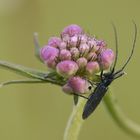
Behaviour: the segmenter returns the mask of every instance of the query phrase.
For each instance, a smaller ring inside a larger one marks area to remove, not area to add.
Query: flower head
[[[77,25],[73,24],[64,28],[60,36],[61,37],[54,37],[50,38],[47,45],[43,47],[40,51],[40,56],[44,62],[47,66],[55,71],[66,80],[66,83],[64,87],[63,85],[63,91],[67,92],[68,93],[74,92],[80,94],[87,92],[88,86],[87,81],[82,77],[86,77],[87,79],[92,76],[101,71],[101,69],[106,70],[111,66],[114,60],[114,53],[111,49],[107,48],[107,45],[105,41],[101,40],[100,40],[85,33],[81,27]]]

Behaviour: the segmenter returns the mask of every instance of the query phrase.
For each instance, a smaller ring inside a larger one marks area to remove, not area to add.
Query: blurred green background
[[[119,36],[119,58],[118,67],[122,65],[128,56],[131,49],[134,29],[132,23],[132,18],[136,23],[139,29],[140,27],[140,7],[139,9],[140,1],[138,0],[70,0],[25,0],[0,0],[0,59],[9,61],[31,67],[46,70],[46,67],[42,64],[34,57],[33,38],[33,33],[38,31],[41,45],[46,44],[48,39],[50,36],[59,35],[59,32],[66,26],[73,23],[78,24],[91,33],[107,41],[109,47],[114,48],[114,37],[110,21],[112,21],[116,24]],[[72,110],[73,101],[71,96],[64,95],[59,87],[48,84],[41,84],[35,85],[16,85],[4,87],[0,89],[0,140],[63,140],[63,134],[67,121]],[[140,91],[139,87],[140,79],[140,67],[139,63],[140,55],[139,56],[140,48],[140,40],[138,35],[137,46],[133,59],[126,69],[127,75],[117,80],[112,84],[115,93],[124,111],[130,118],[140,124],[140,112],[139,108],[140,104]],[[133,140],[134,138],[125,133],[115,124],[103,105],[102,103],[93,115],[86,120],[80,134],[79,140],[113,140]],[[12,79],[21,79],[22,77],[0,68],[0,82]]]

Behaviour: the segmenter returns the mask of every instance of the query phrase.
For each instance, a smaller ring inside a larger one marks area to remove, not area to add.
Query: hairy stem
[[[121,130],[123,130],[129,134],[138,138],[140,138],[140,125],[138,125],[138,124],[134,122],[130,119],[124,114],[119,106],[117,101],[115,97],[110,90],[109,90],[105,97],[104,98],[104,103],[111,116],[119,127],[123,129]]]
[[[80,97],[77,105],[73,107],[73,110],[67,124],[64,135],[64,140],[78,140],[78,134],[79,136],[80,129],[84,121],[82,118],[82,114],[84,105],[86,101],[86,99],[81,98]]]

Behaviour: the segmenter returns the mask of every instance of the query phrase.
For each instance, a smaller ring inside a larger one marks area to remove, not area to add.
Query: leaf
[[[34,33],[34,43],[35,55],[39,61],[43,62],[43,61],[40,56],[40,47],[38,39],[38,34],[36,33]]]
[[[74,106],[75,105],[77,105],[79,97],[77,95],[73,95]]]
[[[65,84],[66,80],[58,75],[56,72],[42,72],[42,71],[30,68],[15,64],[5,61],[0,61],[0,67],[1,67],[14,72],[18,74],[26,77],[35,79],[39,79],[43,81],[47,82],[61,86]]]
[[[29,78],[33,78],[37,79],[46,80],[45,77],[50,73],[45,72],[41,72],[41,71],[29,68],[19,65],[15,64],[5,61],[0,60],[0,67],[1,67],[14,72],[23,76],[25,76]]]
[[[28,79],[24,79],[26,80],[11,80],[1,83],[0,82],[0,87],[7,86],[5,85],[18,84],[28,84],[41,83],[46,83],[47,81],[38,80],[30,79],[32,80]]]

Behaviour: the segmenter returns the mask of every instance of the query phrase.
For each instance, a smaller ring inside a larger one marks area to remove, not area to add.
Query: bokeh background
[[[110,22],[113,21],[116,25],[119,36],[119,58],[118,67],[124,63],[130,52],[132,45],[133,36],[134,30],[132,22],[132,18],[135,22],[140,30],[140,7],[139,9],[140,1],[138,0],[62,0],[0,0],[0,59],[9,61],[26,66],[43,70],[47,70],[46,67],[37,60],[34,55],[33,40],[33,33],[38,32],[41,45],[46,44],[48,39],[50,36],[59,35],[59,32],[66,26],[73,23],[80,25],[87,31],[107,41],[109,47],[114,48],[114,37],[112,28]],[[1,88],[0,91],[0,140],[62,140],[65,127],[72,109],[73,102],[72,97],[64,94],[59,87],[48,84],[37,84],[27,85],[13,85]],[[140,112],[139,108],[140,104],[140,91],[139,87],[140,79],[140,67],[139,63],[140,57],[140,40],[138,35],[137,46],[133,59],[126,69],[127,75],[115,81],[112,85],[116,96],[125,113],[133,120],[140,124]],[[86,120],[80,134],[79,140],[93,140],[95,139],[100,140],[104,139],[105,140],[134,140],[134,138],[123,132],[115,123],[109,115],[104,106],[101,103],[100,105],[94,114]],[[21,79],[22,77],[0,68],[0,82],[13,79]]]

